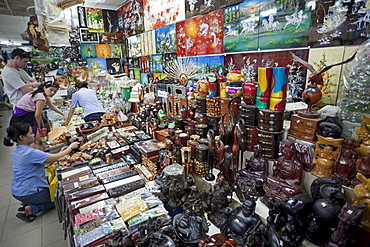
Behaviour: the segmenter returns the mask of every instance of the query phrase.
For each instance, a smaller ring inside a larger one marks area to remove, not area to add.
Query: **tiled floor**
[[[11,110],[5,110],[1,104],[0,112],[3,116],[1,118],[2,128],[0,128],[0,212],[0,247],[67,247],[68,243],[63,236],[62,224],[59,223],[55,208],[39,214],[38,213],[36,220],[30,224],[22,221],[15,216],[19,206],[19,201],[15,200],[11,195],[12,166],[11,159],[11,153],[14,147],[7,147],[3,145],[3,139],[6,134],[6,130],[11,116]]]

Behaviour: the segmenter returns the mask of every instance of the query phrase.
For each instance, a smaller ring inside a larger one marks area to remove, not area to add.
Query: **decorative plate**
[[[91,80],[93,73],[93,69],[89,67],[84,67],[82,68],[86,71],[87,75],[87,79],[85,80],[90,81]]]
[[[61,89],[65,89],[69,87],[69,82],[66,77],[62,76],[57,78],[56,77],[55,82],[59,84],[60,88]]]
[[[88,77],[88,75],[84,68],[80,67],[75,67],[69,70],[69,74],[73,75],[75,77],[77,81],[86,81]]]

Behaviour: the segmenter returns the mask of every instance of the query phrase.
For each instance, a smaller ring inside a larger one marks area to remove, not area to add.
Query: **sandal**
[[[20,212],[24,212],[25,211],[25,207],[28,205],[24,205],[24,206],[18,208],[19,213]]]
[[[28,222],[32,222],[36,219],[36,215],[30,214],[31,215],[27,215],[23,213],[18,213],[17,212],[16,217],[22,220],[23,221]]]

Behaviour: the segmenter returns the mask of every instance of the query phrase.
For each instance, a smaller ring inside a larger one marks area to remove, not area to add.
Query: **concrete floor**
[[[11,110],[7,110],[2,104],[0,107],[0,114],[4,115],[1,118],[2,128],[0,128],[0,182],[0,247],[64,247],[68,246],[68,242],[64,238],[64,233],[62,227],[58,220],[55,208],[38,214],[36,220],[30,223],[24,222],[17,218],[16,219],[17,210],[20,205],[18,201],[12,197],[11,192],[12,170],[11,153],[14,147],[7,147],[3,145],[3,139],[6,134],[6,129],[10,120],[11,114]]]

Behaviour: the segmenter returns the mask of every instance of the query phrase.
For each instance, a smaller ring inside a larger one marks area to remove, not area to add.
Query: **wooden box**
[[[246,150],[251,151],[255,150],[254,149],[254,145],[258,144],[257,143],[258,134],[257,129],[256,127],[248,126],[246,126],[246,134],[247,138],[246,143]]]
[[[238,107],[238,118],[243,118],[245,122],[246,125],[251,126],[257,126],[257,115],[258,109],[253,105],[248,105],[243,102],[241,102]]]
[[[319,128],[319,124],[324,121],[324,118],[310,119],[312,118],[305,118],[296,114],[294,115],[293,115],[291,119],[291,123],[289,133],[288,135],[298,139],[310,142],[315,142],[317,138],[316,137]]]
[[[162,129],[164,130],[159,130],[155,131],[155,139],[160,140],[158,141],[162,141],[166,139],[167,136],[168,138],[169,134],[167,129]]]
[[[258,129],[271,132],[279,132],[283,130],[283,124],[284,112],[282,111],[273,111],[265,109],[259,109],[258,113],[257,118]]]
[[[206,98],[196,97],[196,103],[195,108],[196,106],[196,112],[199,113],[205,113],[207,112],[206,107],[207,106],[206,102]]]
[[[174,97],[172,96],[168,96],[167,99],[167,116],[170,117],[174,116]]]

